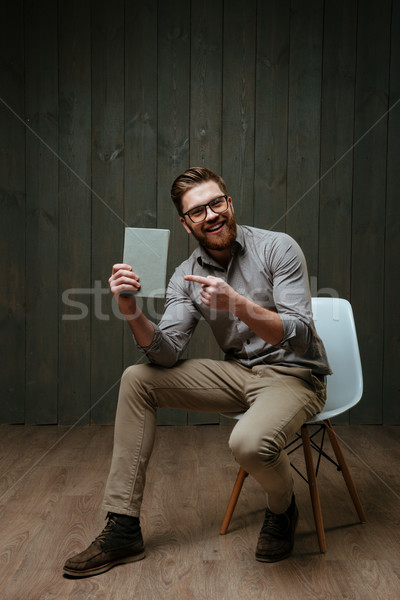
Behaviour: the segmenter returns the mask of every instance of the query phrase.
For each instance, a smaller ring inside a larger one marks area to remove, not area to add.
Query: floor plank
[[[0,429],[0,589],[3,600],[125,600],[130,597],[151,600],[233,600],[237,599],[310,600],[345,599],[354,600],[387,600],[398,597],[400,573],[399,502],[400,498],[399,451],[400,428],[395,426],[335,426],[368,517],[368,524],[360,524],[341,477],[333,465],[324,462],[318,478],[327,539],[328,551],[324,556],[319,551],[306,483],[295,474],[295,485],[300,514],[293,557],[280,563],[268,565],[254,561],[254,550],[265,507],[265,497],[255,480],[247,478],[227,535],[219,536],[218,531],[237,470],[228,448],[229,426],[159,427],[153,455],[150,463],[141,519],[147,554],[146,560],[116,568],[102,575],[84,580],[73,580],[62,577],[62,566],[66,558],[85,547],[104,526],[105,514],[99,510],[112,452],[113,428],[105,426],[59,427],[26,427],[2,425]],[[302,466],[301,453],[291,458],[296,465]]]

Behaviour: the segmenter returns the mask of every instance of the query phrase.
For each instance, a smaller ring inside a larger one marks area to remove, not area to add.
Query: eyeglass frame
[[[190,209],[184,213],[182,213],[182,217],[188,216],[191,221],[195,224],[201,223],[205,221],[207,217],[207,207],[215,214],[221,214],[227,210],[229,209],[228,195],[223,194],[214,198],[207,203],[199,205]],[[209,205],[216,200],[217,200],[221,198],[225,198],[226,206],[226,208],[220,212],[217,212]],[[205,215],[203,219],[199,221],[194,221],[190,215],[189,213],[193,210],[200,208],[205,208]]]

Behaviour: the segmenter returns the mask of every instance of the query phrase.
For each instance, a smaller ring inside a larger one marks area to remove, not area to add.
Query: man
[[[140,277],[130,265],[115,264],[109,282],[111,290],[132,331],[137,344],[146,354],[151,363],[129,367],[122,376],[116,419],[113,457],[102,507],[108,512],[108,522],[104,530],[85,551],[68,560],[64,568],[66,573],[73,576],[88,576],[103,572],[118,564],[143,559],[144,549],[139,517],[147,465],[153,447],[157,407],[181,408],[230,414],[245,413],[232,430],[229,445],[238,463],[260,483],[267,495],[268,504],[256,551],[256,560],[268,562],[278,561],[290,555],[298,516],[289,461],[284,449],[287,439],[295,433],[308,418],[323,408],[326,396],[324,378],[330,371],[324,348],[314,328],[306,265],[302,252],[294,240],[285,234],[237,225],[232,202],[222,178],[206,168],[191,168],[178,177],[172,185],[171,196],[178,210],[183,227],[199,241],[199,247],[176,270],[169,283],[163,317],[158,325],[149,321],[137,305],[134,295],[120,295],[124,291],[140,289]],[[207,321],[225,355],[225,361],[206,359],[179,360],[201,316]]]

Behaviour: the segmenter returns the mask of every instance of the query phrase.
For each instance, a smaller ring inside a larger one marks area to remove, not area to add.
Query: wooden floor
[[[326,555],[319,554],[307,485],[295,474],[295,484],[300,516],[293,556],[283,562],[269,565],[254,561],[254,550],[264,511],[263,493],[251,478],[247,479],[227,536],[220,536],[218,532],[237,469],[227,446],[230,427],[223,426],[160,427],[149,471],[142,516],[142,525],[147,551],[146,560],[115,568],[100,576],[77,581],[62,577],[62,565],[70,555],[83,549],[104,526],[105,515],[99,509],[112,451],[112,427],[91,426],[78,428],[0,426],[0,597],[4,600],[193,600],[243,600],[247,599],[296,600],[394,600],[400,597],[400,459],[400,426],[336,426],[368,518],[368,525],[359,523],[341,476],[330,463],[324,463],[319,480],[328,547]],[[301,466],[301,455],[294,461]]]

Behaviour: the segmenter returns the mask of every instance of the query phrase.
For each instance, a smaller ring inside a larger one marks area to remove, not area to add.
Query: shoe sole
[[[281,561],[289,557],[290,556],[292,551],[290,549],[290,551],[282,555],[281,555],[274,557],[266,557],[255,555],[256,560],[260,562],[268,563],[272,563]]]
[[[105,572],[118,565],[126,564],[144,559],[146,555],[144,552],[138,554],[121,558],[99,566],[91,569],[83,570],[76,570],[64,567],[64,575],[71,577],[78,578],[94,576]]]

